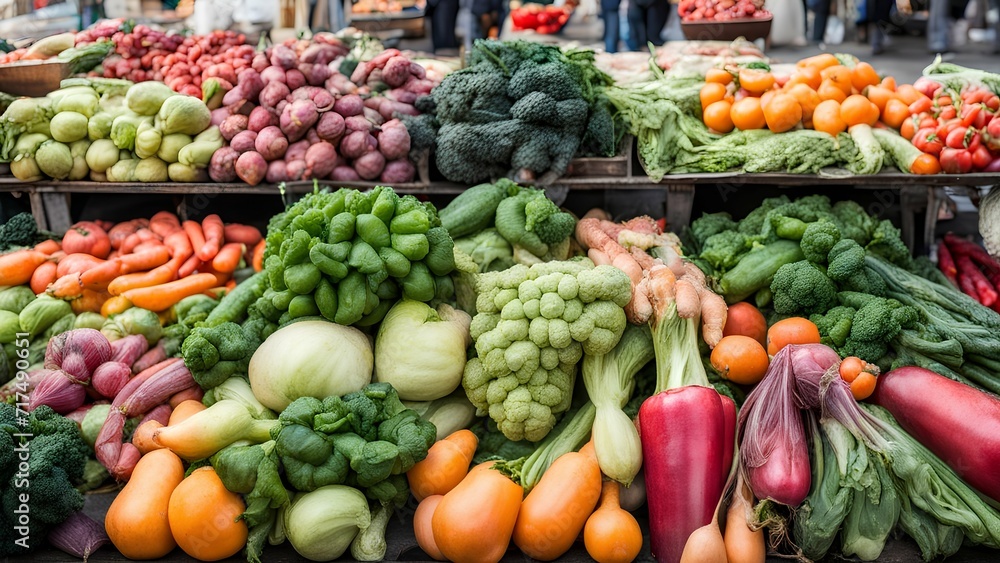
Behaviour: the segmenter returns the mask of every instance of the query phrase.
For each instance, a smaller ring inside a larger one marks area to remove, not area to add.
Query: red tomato
[[[978,171],[982,170],[989,166],[993,159],[989,149],[984,145],[980,145],[975,149],[970,151],[971,153],[972,169]]]
[[[946,147],[941,150],[940,159],[942,170],[947,173],[958,174],[964,174],[970,172],[972,165],[972,155],[966,149],[955,149]]]
[[[945,144],[948,148],[957,149],[968,148],[968,129],[956,128],[949,131],[945,139]]]
[[[913,145],[924,153],[935,155],[939,155],[943,147],[941,139],[932,128],[925,128],[917,131],[912,140]]]

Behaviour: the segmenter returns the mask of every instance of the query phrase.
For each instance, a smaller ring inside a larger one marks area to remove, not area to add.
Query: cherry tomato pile
[[[117,52],[103,62],[103,76],[109,78],[122,78],[138,82],[153,80],[163,82],[179,93],[201,97],[201,83],[211,77],[217,77],[235,85],[239,69],[249,66],[255,53],[254,46],[246,44],[244,35],[229,31],[216,31],[204,36],[187,36],[165,33],[138,24],[130,33],[118,32],[113,35]]]
[[[511,19],[515,29],[531,29],[540,34],[553,34],[559,32],[568,21],[570,13],[566,8],[559,6],[528,3],[511,11]]]
[[[982,86],[971,86],[963,88],[960,92],[950,91],[931,79],[921,78],[913,85],[926,96],[915,101],[908,106],[908,115],[900,126],[900,132],[922,151],[937,156],[944,172],[959,174],[973,172],[1000,172],[1000,119],[996,118],[1000,105],[1000,97]]]
[[[678,5],[678,13],[683,21],[700,21],[704,20],[725,21],[744,19],[763,19],[771,17],[771,13],[763,8],[763,2],[759,0],[682,0]]]

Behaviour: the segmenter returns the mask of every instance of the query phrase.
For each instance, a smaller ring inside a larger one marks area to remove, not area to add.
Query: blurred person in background
[[[621,6],[621,0],[601,0],[600,4],[603,23],[604,27],[603,36],[605,47],[605,51],[609,53],[617,53],[621,32],[621,27],[619,15],[619,11]]]
[[[629,0],[628,11],[628,19],[629,31],[636,45],[641,49],[646,47],[650,43],[654,46],[660,46],[664,43],[661,37],[664,28],[669,19],[670,14],[675,8],[666,0]]]
[[[427,0],[426,9],[426,17],[430,20],[432,45],[435,52],[442,50],[457,50],[459,46],[455,31],[460,5],[459,0]]]
[[[473,31],[478,33],[475,38],[498,38],[500,34],[503,23],[508,11],[507,6],[507,0],[472,0],[471,11],[474,20]]]
[[[813,21],[809,41],[814,44],[823,44],[828,20],[831,10],[831,6],[832,0],[807,0],[807,9],[813,13]]]

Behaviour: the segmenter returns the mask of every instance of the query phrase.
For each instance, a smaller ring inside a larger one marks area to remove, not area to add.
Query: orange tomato
[[[821,338],[818,329],[815,324],[805,318],[799,317],[792,317],[774,323],[769,329],[767,335],[767,353],[773,356],[788,344],[808,344],[819,343]]]
[[[829,79],[824,79],[817,91],[817,93],[821,100],[834,100],[838,102],[842,102],[846,99],[847,95],[839,86]]]
[[[850,384],[850,390],[855,399],[860,401],[866,399],[872,395],[877,383],[877,378],[874,374],[867,372],[861,372]]]
[[[731,119],[735,127],[742,130],[757,129],[763,129],[766,125],[766,121],[762,107],[759,98],[751,97],[747,97],[733,103],[730,112]]]
[[[799,60],[795,65],[799,68],[809,67],[820,71],[828,67],[839,65],[840,61],[833,54],[827,53],[823,53],[818,55]]]
[[[881,111],[882,121],[887,125],[895,129],[900,129],[910,116],[908,105],[897,99],[890,99],[886,104],[885,108]],[[909,138],[913,138],[911,133]]]
[[[702,108],[706,108],[714,102],[723,100],[726,96],[727,93],[726,86],[720,83],[708,82],[700,89],[700,97]]]
[[[931,154],[924,153],[917,157],[911,165],[910,172],[914,174],[937,174],[941,172],[941,166],[938,158]]]
[[[896,79],[892,76],[887,76],[880,81],[880,86],[888,89],[891,91],[895,92],[897,88],[897,84]]]
[[[803,84],[815,90],[819,87],[822,82],[822,78],[819,70],[814,67],[800,67],[796,71],[790,78],[787,85]]]
[[[883,111],[889,100],[898,99],[894,92],[880,86],[870,86],[863,91],[863,94],[878,107],[879,112]]]
[[[879,118],[879,111],[876,105],[863,95],[858,94],[849,96],[841,105],[840,110],[841,119],[849,126],[863,123],[873,127]]]
[[[775,77],[769,72],[755,69],[743,68],[739,70],[739,80],[740,86],[750,92],[758,94],[762,93],[770,89],[775,83]]]
[[[705,80],[708,83],[718,83],[724,85],[730,84],[733,80],[733,76],[730,72],[723,69],[712,68],[706,71]]]
[[[766,346],[767,325],[765,317],[755,306],[747,302],[740,302],[729,306],[723,331],[723,336],[740,335],[753,338],[762,344]]]
[[[713,103],[706,107],[703,112],[703,122],[711,129],[720,133],[727,133],[733,130],[734,124],[731,114],[732,103],[725,100],[721,100]]]
[[[852,92],[851,70],[842,65],[837,65],[826,68],[821,71],[821,76],[824,80],[828,80],[838,87],[846,95],[850,95]]]
[[[872,65],[866,62],[858,62],[851,71],[851,82],[853,87],[859,91],[863,91],[865,87],[875,85],[880,82],[880,78]]]
[[[776,93],[767,105],[763,107],[765,120],[769,129],[773,132],[783,132],[791,129],[798,125],[802,118],[803,112],[801,107],[795,97],[785,93]]]
[[[918,90],[911,84],[902,84],[897,87],[896,93],[900,100],[901,100],[907,104],[911,104],[923,97],[926,98],[924,94]]]
[[[760,102],[762,108],[764,110],[774,96],[779,91],[775,90],[770,90],[763,93],[759,96]]]
[[[901,123],[899,128],[901,136],[908,140],[912,140],[913,136],[914,136],[917,129],[917,122],[914,118],[910,117],[908,112],[908,117]]]
[[[747,336],[734,335],[723,337],[712,351],[710,359],[712,365],[720,374],[724,378],[739,384],[750,385],[758,383],[764,376],[767,370],[769,362],[767,353],[762,345],[756,340]]]
[[[844,381],[849,383],[855,380],[861,372],[865,370],[867,364],[861,358],[854,356],[850,356],[843,359],[839,367],[839,373]]]
[[[815,109],[822,100],[813,88],[801,83],[797,83],[789,88],[787,91],[788,94],[794,97],[801,107],[803,120],[810,120]]]
[[[847,130],[847,125],[840,116],[840,103],[835,100],[826,100],[821,102],[815,109],[812,116],[812,125],[814,130],[825,132],[834,136]]]

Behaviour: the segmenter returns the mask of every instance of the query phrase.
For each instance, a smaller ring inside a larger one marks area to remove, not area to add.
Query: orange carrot
[[[80,273],[76,272],[61,276],[49,285],[46,291],[47,294],[55,298],[64,299],[75,299],[82,296],[83,286]]]
[[[163,244],[170,250],[171,259],[179,264],[181,264],[193,254],[193,248],[188,234],[182,229],[171,234],[164,238]]]
[[[50,255],[61,250],[61,246],[59,242],[51,239],[42,242],[35,245],[34,250],[41,252],[46,255]]]
[[[108,260],[85,271],[80,274],[81,285],[89,289],[97,289],[106,288],[111,281],[123,273],[121,258],[116,258],[112,260]]]
[[[198,274],[205,273],[213,274],[216,278],[217,282],[214,287],[218,287],[222,289],[223,293],[225,293],[225,286],[232,277],[232,272],[221,272],[214,269],[210,263],[206,263],[201,265],[198,270]]]
[[[193,254],[182,264],[178,270],[177,275],[178,278],[183,278],[189,276],[195,272],[201,270],[203,266],[203,262],[198,258],[197,254]]]
[[[135,254],[144,252],[152,249],[158,247],[164,246],[162,241],[156,240],[150,241],[145,241],[139,244],[134,248],[132,250],[131,254]]]
[[[212,266],[215,271],[226,273],[230,273],[236,270],[239,264],[245,249],[244,244],[236,242],[231,243],[225,243],[212,260]]]
[[[152,247],[144,252],[120,256],[118,259],[122,264],[122,273],[142,272],[165,264],[170,260],[170,252],[166,245],[162,245]]]
[[[57,263],[56,275],[60,277],[70,274],[79,274],[104,263],[105,261],[92,255],[81,252],[78,252],[61,257]]]
[[[226,243],[242,243],[249,247],[256,245],[262,238],[261,232],[255,227],[247,225],[237,224],[229,224],[224,226],[224,239]]]
[[[161,211],[153,215],[149,222],[149,228],[163,239],[165,237],[182,228],[177,215],[168,211]]]
[[[188,236],[192,247],[197,253],[205,244],[205,236],[201,224],[196,221],[188,220],[183,222],[183,229]]]
[[[108,298],[101,307],[100,313],[104,316],[107,317],[120,313],[132,307],[132,303],[128,299],[121,295]]]
[[[44,253],[33,250],[21,250],[0,256],[0,286],[10,286],[27,284],[31,279],[35,269],[49,258]]]
[[[129,290],[138,288],[156,286],[176,280],[178,264],[174,260],[146,272],[119,275],[108,286],[108,292],[112,295],[120,295]]]
[[[215,214],[207,215],[203,220],[202,225],[206,243],[199,248],[195,244],[196,253],[200,259],[206,262],[212,260],[222,247],[224,239],[224,225],[220,217]]]
[[[55,262],[47,261],[39,265],[32,274],[30,281],[30,286],[32,290],[36,295],[45,292],[46,288],[57,279],[57,266]]]
[[[128,300],[136,306],[155,311],[164,311],[186,297],[197,294],[216,286],[218,281],[215,274],[206,273],[193,275],[179,280],[156,286],[134,289],[127,291],[123,294]]]
[[[252,261],[252,265],[255,272],[259,272],[263,270],[263,263],[264,251],[266,247],[266,240],[263,239],[257,243],[253,250]]]

